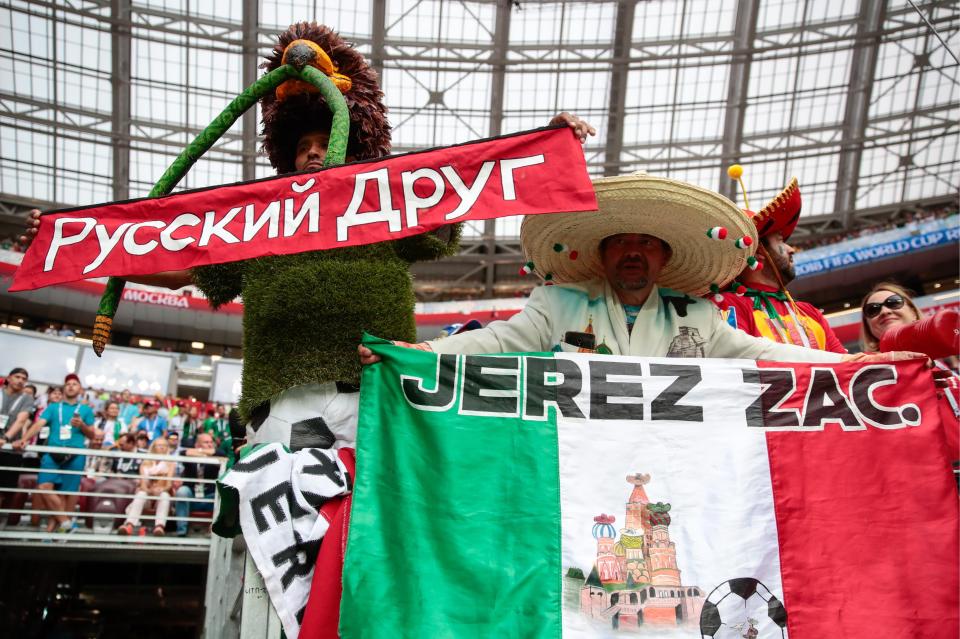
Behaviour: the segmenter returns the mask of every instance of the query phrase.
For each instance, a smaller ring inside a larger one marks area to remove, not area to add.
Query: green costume
[[[364,331],[390,339],[415,341],[413,285],[409,267],[413,261],[435,259],[456,252],[459,227],[448,227],[440,231],[386,243],[256,259],[193,269],[193,279],[215,308],[241,295],[244,302],[244,361],[240,412],[245,421],[257,407],[286,389],[314,382],[359,383],[360,367],[356,348]],[[348,159],[363,160],[386,156],[390,147],[390,131],[376,75],[360,54],[329,28],[315,23],[298,23],[279,36],[278,43],[262,66],[268,72],[281,66],[285,49],[296,40],[310,40],[328,55],[337,76],[347,78],[350,88],[342,91],[350,112],[351,133],[348,145]],[[331,113],[320,93],[287,84],[262,98],[264,149],[279,174],[295,171],[296,144],[304,133],[330,128]]]

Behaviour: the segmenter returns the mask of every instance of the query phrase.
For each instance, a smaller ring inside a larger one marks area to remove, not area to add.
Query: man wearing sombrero
[[[530,216],[523,221],[520,238],[531,269],[548,284],[534,290],[524,310],[507,321],[495,322],[483,328],[412,347],[444,353],[480,353],[590,350],[613,355],[740,358],[791,361],[835,362],[862,358],[809,349],[750,336],[726,324],[713,304],[699,296],[728,284],[754,257],[758,230],[731,201],[714,192],[679,181],[641,174],[595,179],[598,211]],[[361,363],[368,364],[379,360],[368,348],[359,347]],[[581,334],[592,333],[593,346],[585,350]]]
[[[744,211],[756,227],[760,243],[758,253],[761,259],[744,269],[730,285],[729,290],[713,297],[729,324],[752,335],[780,342],[843,354],[847,352],[821,312],[811,304],[793,299],[785,288],[796,276],[793,256],[796,251],[787,243],[799,219],[801,208],[801,197],[797,179],[793,178],[786,188],[756,213]],[[728,171],[731,177],[740,180],[743,168],[735,164]]]

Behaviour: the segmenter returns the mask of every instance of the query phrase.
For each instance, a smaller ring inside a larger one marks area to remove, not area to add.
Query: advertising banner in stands
[[[960,239],[960,227],[943,223],[942,227],[920,233],[910,234],[904,237],[862,246],[853,250],[813,258],[803,253],[798,253],[795,260],[797,277],[835,270],[858,264],[897,256],[912,252],[950,244],[956,244]],[[814,249],[809,253],[822,252],[825,249]]]
[[[140,275],[266,256],[361,245],[407,237],[435,230],[447,224],[509,216],[593,210],[597,208],[582,149],[574,135],[566,127],[542,129],[454,146],[226,186],[186,191],[159,198],[134,200],[52,212],[42,216],[39,231],[16,274],[11,291],[27,290],[59,283],[112,275]]]
[[[372,346],[384,361],[364,369],[357,468],[344,570],[340,628],[342,637],[421,637],[613,637],[787,637],[791,639],[952,637],[958,634],[958,501],[933,382],[925,363],[812,365],[700,359],[650,359],[558,353],[499,356],[440,355],[386,345]]]

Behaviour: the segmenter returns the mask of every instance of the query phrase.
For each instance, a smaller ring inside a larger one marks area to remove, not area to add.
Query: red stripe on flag
[[[768,432],[767,437],[790,639],[857,638],[958,637],[958,617],[958,497],[937,400],[930,373],[918,361],[896,365],[897,382],[868,391],[862,387],[854,399],[896,408],[910,416],[909,404],[920,408],[920,425],[883,429],[868,424],[862,431],[826,421],[822,432]],[[800,420],[810,419],[810,406],[802,413],[814,366],[795,365],[797,388],[779,408],[801,410]],[[857,365],[832,366],[844,396],[840,410],[826,409],[837,416],[851,399],[851,380],[861,367]],[[815,410],[818,392],[833,393],[823,373],[810,401]],[[763,368],[783,368],[774,363],[762,363]]]

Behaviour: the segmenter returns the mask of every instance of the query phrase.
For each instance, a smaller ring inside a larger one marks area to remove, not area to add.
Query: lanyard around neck
[[[65,402],[60,402],[58,406],[59,426],[62,427],[64,426],[64,422],[63,413],[62,409]],[[79,404],[71,404],[74,408],[69,417],[70,420],[76,413],[79,407]]]
[[[7,414],[13,416],[17,415],[17,409],[20,405],[25,396],[25,393],[21,392],[17,397]]]

